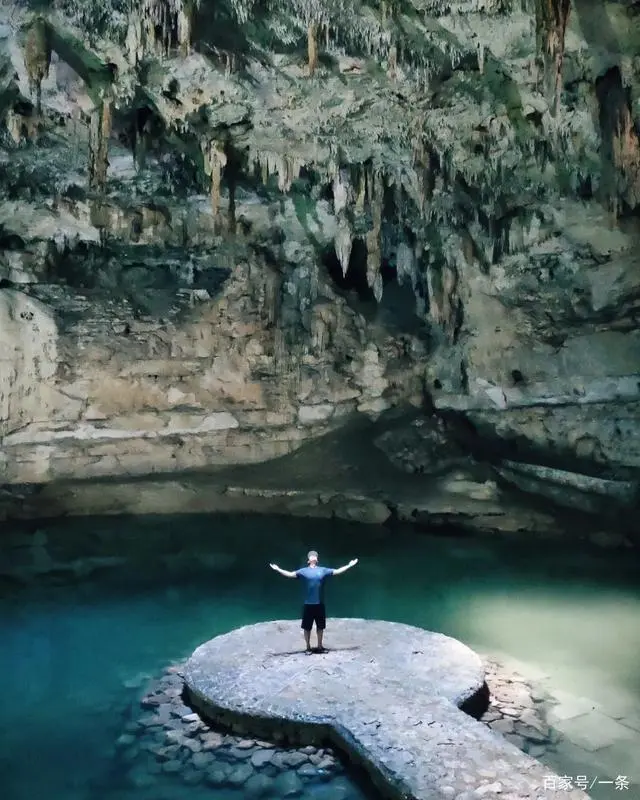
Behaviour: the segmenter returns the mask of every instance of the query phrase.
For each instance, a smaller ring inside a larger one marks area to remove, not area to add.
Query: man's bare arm
[[[333,570],[333,575],[337,575],[342,574],[354,566],[358,563],[358,559],[352,559],[348,564],[341,567]]]
[[[287,571],[282,569],[277,565],[272,563],[272,564],[268,565],[274,570],[283,576],[289,578],[296,578],[296,571]]]

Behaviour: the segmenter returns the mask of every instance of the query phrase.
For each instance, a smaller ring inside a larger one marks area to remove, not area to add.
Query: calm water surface
[[[507,654],[545,672],[554,688],[589,697],[604,704],[640,700],[640,571],[637,558],[574,545],[560,548],[553,542],[519,543],[458,537],[444,538],[336,522],[257,517],[186,517],[64,521],[45,528],[61,553],[82,543],[87,555],[126,555],[127,563],[80,583],[42,584],[5,593],[0,599],[0,674],[3,698],[0,704],[0,780],[2,800],[79,800],[86,797],[118,800],[110,758],[115,738],[122,732],[123,714],[139,694],[142,681],[172,661],[186,657],[202,641],[238,626],[275,618],[297,618],[301,600],[301,586],[268,570],[270,560],[289,570],[301,566],[307,549],[319,549],[321,564],[337,567],[358,556],[360,565],[327,586],[327,608],[329,615],[388,619],[447,633],[486,653]],[[185,800],[226,800],[239,794],[185,786],[179,795]],[[330,648],[330,621],[325,640]]]

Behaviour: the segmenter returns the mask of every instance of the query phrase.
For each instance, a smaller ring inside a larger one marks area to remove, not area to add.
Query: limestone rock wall
[[[335,298],[318,302],[311,315],[312,340],[309,347],[281,349],[280,331],[269,322],[268,268],[238,264],[217,299],[187,300],[174,320],[136,319],[125,302],[116,307],[78,295],[67,297],[58,324],[44,305],[16,292],[6,311],[35,308],[36,314],[21,314],[9,329],[11,350],[3,364],[4,473],[9,482],[47,481],[55,478],[136,474],[259,461],[289,453],[307,438],[326,431],[352,413],[382,410],[389,403],[380,397],[389,384],[384,375],[386,357],[374,341],[367,342],[362,321]],[[341,349],[358,355],[346,366],[338,360]],[[323,337],[333,338],[333,349],[325,348]]]
[[[412,425],[385,436],[381,449],[401,469],[427,475],[447,462],[440,450],[484,464],[497,481],[585,510],[637,508],[640,488],[639,185],[640,18],[634,2],[404,2],[319,5],[317,21],[279,14],[275,3],[258,19],[250,2],[195,5],[163,20],[155,33],[144,27],[150,6],[133,3],[131,16],[90,21],[71,3],[56,3],[44,17],[34,17],[25,1],[0,19],[0,182],[5,190],[0,205],[0,430],[5,481],[41,481],[60,477],[136,474],[264,460],[284,453],[361,413],[375,417],[390,408],[412,406],[438,418],[444,443],[430,465],[433,443]]]
[[[4,436],[14,429],[27,425],[36,419],[45,419],[55,415],[63,400],[50,386],[56,372],[58,359],[58,332],[55,318],[50,308],[23,293],[9,289],[2,289],[0,293],[0,330],[2,334],[0,341],[0,435]]]

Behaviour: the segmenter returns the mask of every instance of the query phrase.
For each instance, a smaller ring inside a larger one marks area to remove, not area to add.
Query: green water
[[[67,520],[45,527],[53,557],[61,563],[77,556],[124,556],[127,562],[83,581],[69,582],[64,575],[5,591],[0,599],[0,687],[0,782],[2,800],[76,800],[89,797],[117,800],[111,757],[114,740],[122,731],[123,715],[138,695],[143,676],[154,674],[170,662],[186,657],[200,642],[237,626],[275,618],[297,618],[300,608],[302,587],[268,569],[270,560],[289,570],[301,565],[308,548],[319,550],[321,564],[337,567],[358,556],[360,564],[328,585],[326,598],[328,615],[390,619],[444,632],[485,653],[508,654],[547,675],[550,686],[606,704],[640,700],[640,565],[635,557],[546,542],[517,543],[461,537],[445,538],[339,522],[252,517],[137,518]],[[181,800],[200,800],[202,788],[182,788]],[[207,788],[206,795],[211,800],[240,796]],[[325,640],[331,646],[330,619]]]

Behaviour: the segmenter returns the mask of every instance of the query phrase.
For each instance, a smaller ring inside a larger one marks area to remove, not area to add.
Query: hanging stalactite
[[[368,196],[372,225],[366,236],[365,241],[367,253],[367,282],[379,303],[382,297],[383,287],[381,271],[382,259],[382,224],[385,186],[382,175],[372,170],[368,177]]]
[[[201,0],[133,0],[129,16],[127,35],[127,47],[130,63],[136,65],[148,54],[166,58],[173,47],[178,47],[182,56],[186,58],[191,48],[194,18]]]
[[[177,29],[176,31],[178,44],[180,48],[180,52],[183,57],[187,57],[191,50],[193,34],[194,19],[200,4],[200,0],[184,0],[179,5],[176,15]]]
[[[219,142],[215,140],[211,140],[202,144],[205,172],[211,179],[210,189],[211,205],[214,222],[216,221],[220,208],[221,192],[222,170],[227,162],[227,156],[223,145]]]
[[[318,53],[317,36],[318,26],[315,22],[308,25],[307,37],[308,51],[308,63],[309,75],[313,76],[317,67],[318,61]]]
[[[559,107],[562,85],[562,69],[565,45],[565,35],[571,7],[571,0],[536,0],[536,31],[538,60],[541,66],[542,76],[542,90],[549,105],[552,115],[556,115]]]
[[[431,157],[425,142],[425,138],[422,132],[425,124],[424,116],[420,116],[416,121],[414,128],[417,132],[414,137],[412,143],[412,164],[417,180],[417,201],[419,210],[422,218],[426,219],[427,202],[431,194],[433,177],[431,167]]]
[[[389,49],[388,56],[388,69],[387,71],[388,75],[391,79],[395,79],[397,75],[397,67],[398,53],[396,45],[392,45]]]
[[[30,92],[36,96],[36,113],[41,114],[41,91],[42,81],[48,77],[51,60],[51,47],[49,34],[46,22],[42,17],[37,17],[30,26],[26,34],[24,49],[24,61],[28,78]]]
[[[89,153],[88,162],[89,184],[91,188],[102,190],[106,184],[108,165],[108,146],[112,123],[112,107],[113,99],[110,90],[103,90],[100,100],[91,113],[89,136]]]
[[[334,213],[337,219],[337,231],[334,239],[335,251],[345,277],[349,266],[353,242],[353,229],[350,212],[353,201],[352,188],[347,170],[337,167],[333,181]]]

